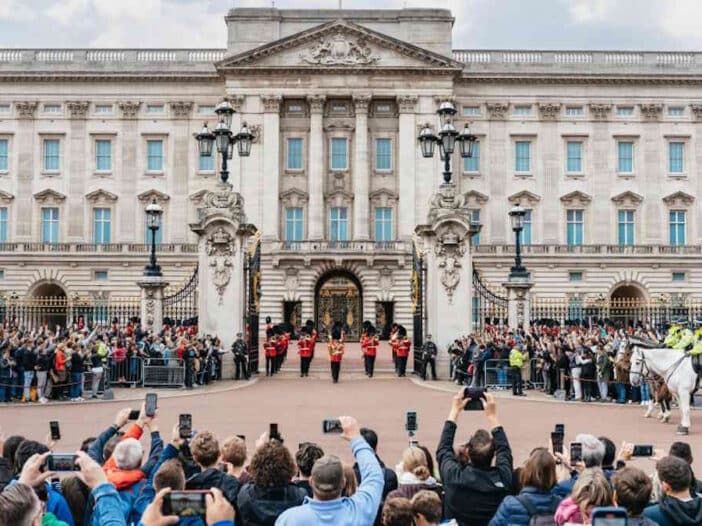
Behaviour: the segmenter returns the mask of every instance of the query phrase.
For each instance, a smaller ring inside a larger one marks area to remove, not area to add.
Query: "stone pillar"
[[[530,320],[530,293],[533,283],[526,281],[517,281],[511,280],[503,284],[508,294],[508,325],[510,329],[515,330],[521,327],[528,328]]]
[[[198,235],[198,273],[198,301],[199,329],[202,334],[214,334],[221,338],[225,348],[229,348],[234,341],[236,333],[244,331],[245,300],[244,267],[248,238],[257,229],[246,222],[243,199],[239,193],[233,191],[229,183],[219,183],[214,191],[207,192],[203,199],[203,205],[197,209],[198,222],[190,224],[190,229]],[[228,364],[232,360],[224,360]]]
[[[369,165],[368,116],[369,95],[354,96],[355,113],[356,117],[355,126],[355,138],[353,182],[354,198],[354,219],[353,233],[356,240],[369,240]]]
[[[163,307],[164,289],[170,284],[163,280],[162,276],[144,276],[137,283],[141,290],[141,310],[140,308],[142,327],[148,331],[158,332],[163,324]]]
[[[402,95],[397,98],[399,113],[399,135],[397,171],[399,180],[398,225],[398,239],[409,239],[412,235],[412,229],[416,222],[415,212],[416,208],[415,197],[415,166],[417,143],[416,121],[415,114],[418,97],[413,95]]]
[[[280,105],[283,98],[279,95],[266,95],[261,97],[264,109],[263,122],[263,139],[262,143],[263,153],[263,204],[262,233],[264,239],[275,241],[279,239],[279,212],[280,204],[279,199],[280,187]]]
[[[137,170],[138,162],[137,156],[139,137],[137,119],[141,102],[123,101],[118,103],[123,119],[120,139],[121,145],[121,155],[122,167],[120,177],[120,192],[122,196],[130,195],[137,187],[137,182],[142,178],[143,174],[138,174]],[[141,232],[145,231],[145,221],[142,211],[138,209],[137,200],[122,198],[119,204],[120,220],[119,238],[115,241],[124,242],[137,242],[141,237]]]
[[[325,227],[324,214],[324,174],[325,170],[324,153],[323,113],[325,96],[321,95],[308,96],[310,111],[309,157],[308,161],[309,173],[309,186],[308,231],[310,240],[323,240]]]
[[[174,118],[172,123],[173,137],[172,143],[173,147],[172,190],[172,199],[166,219],[169,242],[182,243],[186,242],[188,233],[186,225],[181,218],[188,215],[188,177],[191,172],[189,162],[193,139],[189,132],[189,120],[192,112],[193,102],[189,101],[170,102],[171,112]]]
[[[21,147],[16,146],[15,149],[18,153],[17,194],[14,203],[18,210],[24,210],[25,214],[15,213],[16,227],[14,227],[16,241],[35,241],[40,238],[40,232],[36,239],[32,239],[32,224],[34,220],[32,213],[25,213],[33,209],[34,202],[32,194],[32,183],[35,171],[33,151],[32,147]],[[33,145],[35,140],[35,114],[38,104],[35,100],[24,102],[15,102],[15,107],[17,114],[17,134],[15,138],[17,145]]]
[[[89,106],[88,101],[67,101],[66,107],[71,118],[69,143],[66,147],[67,152],[70,152],[70,160],[68,164],[68,196],[66,210],[73,209],[82,209],[85,191],[85,183],[88,179],[87,168],[92,165],[85,155],[86,131],[86,119]],[[80,213],[66,214],[68,224],[67,241],[84,241],[86,234],[84,230],[84,215]]]
[[[450,344],[456,339],[472,332],[472,262],[470,248],[470,237],[479,231],[479,225],[471,223],[470,212],[454,183],[441,184],[439,191],[432,199],[427,224],[417,226],[415,232],[421,239],[427,272],[426,293],[427,334],[431,334],[439,350],[437,358],[439,374],[443,376],[448,374],[449,357],[447,350]]]

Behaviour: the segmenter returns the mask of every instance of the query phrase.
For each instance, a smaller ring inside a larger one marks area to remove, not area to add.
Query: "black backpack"
[[[539,511],[527,497],[523,495],[516,496],[516,498],[526,510],[529,516],[528,526],[556,526],[556,524],[554,516],[559,503],[557,499],[553,498],[552,503],[548,511]]]

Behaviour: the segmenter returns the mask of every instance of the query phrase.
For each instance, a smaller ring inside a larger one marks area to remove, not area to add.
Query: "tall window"
[[[566,211],[567,227],[567,244],[570,246],[582,245],[584,237],[584,211],[579,209],[572,209]]]
[[[392,166],[391,140],[387,138],[379,138],[375,140],[376,146],[376,162],[375,164],[376,170],[391,170]]]
[[[285,241],[288,242],[303,241],[303,209],[300,207],[290,207],[285,209]]]
[[[671,210],[669,213],[669,233],[670,245],[674,246],[681,245],[685,245],[686,213],[684,210]]]
[[[515,170],[518,172],[530,172],[530,159],[531,141],[517,141],[515,144]]]
[[[580,141],[568,141],[566,149],[567,151],[567,156],[566,171],[569,173],[582,173],[582,149],[583,143]]]
[[[159,246],[162,242],[163,234],[163,230],[165,222],[165,212],[161,218],[161,227],[155,231],[156,234],[155,239],[155,243]],[[145,213],[145,231],[144,242],[150,245],[152,241],[152,231],[148,225],[148,217]]]
[[[346,207],[334,207],[330,209],[330,241],[348,241],[348,213]]]
[[[147,140],[147,171],[154,172],[163,172],[163,140]]]
[[[618,141],[618,173],[633,173],[633,152],[634,146],[633,142],[629,141]]]
[[[286,165],[288,170],[301,170],[303,167],[303,152],[302,150],[303,142],[301,138],[287,138],[287,161]]]
[[[211,151],[209,156],[203,156],[198,154],[198,171],[203,172],[211,172],[215,170],[215,162],[216,146]]]
[[[347,148],[347,138],[331,138],[331,170],[344,170],[348,169]]]
[[[95,208],[94,211],[93,223],[94,243],[99,244],[106,244],[110,243],[111,231],[111,210],[108,208]]]
[[[111,151],[112,142],[109,140],[96,140],[95,146],[96,148],[96,171],[112,171],[112,166]]]
[[[8,171],[9,167],[8,159],[9,153],[8,149],[9,141],[6,139],[0,139],[0,172],[4,172]]]
[[[634,218],[634,210],[618,210],[618,239],[619,245],[634,245],[634,229],[635,225]]]
[[[0,243],[5,243],[8,239],[8,210],[5,206],[0,209]]]
[[[684,173],[684,142],[671,142],[668,144],[669,150],[669,173]]]
[[[471,223],[476,224],[480,224],[480,209],[474,209],[470,210],[471,218]],[[473,246],[478,246],[480,243],[480,231],[471,237],[471,241]]]
[[[473,172],[477,173],[480,169],[480,143],[476,142],[473,147],[473,152],[471,157],[467,157],[463,159],[464,163],[464,172]]]
[[[44,148],[43,155],[44,171],[58,171],[60,168],[60,141],[57,139],[45,139],[43,143]]]
[[[44,243],[57,243],[59,236],[59,208],[42,208],[42,234],[41,241]]]
[[[392,208],[386,207],[380,207],[375,209],[375,241],[384,242],[392,241],[392,223],[393,221]]]
[[[522,245],[531,245],[532,241],[532,210],[527,209],[523,220],[523,228],[520,234],[520,240]]]

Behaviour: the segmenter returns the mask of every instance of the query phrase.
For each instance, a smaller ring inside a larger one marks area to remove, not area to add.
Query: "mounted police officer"
[[[242,333],[237,333],[236,339],[232,345],[232,352],[234,356],[234,360],[236,369],[235,374],[235,380],[239,380],[243,372],[244,379],[249,380],[248,355],[248,349],[242,337]]]
[[[432,340],[432,336],[428,335],[425,343],[422,348],[422,379],[427,380],[427,370],[429,366],[431,366],[432,380],[437,380],[436,369],[436,358],[438,351],[436,345]]]

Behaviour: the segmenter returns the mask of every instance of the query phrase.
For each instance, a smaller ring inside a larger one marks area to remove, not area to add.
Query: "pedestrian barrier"
[[[143,373],[143,365],[144,359],[139,356],[125,356],[118,359],[112,358],[109,361],[106,370],[110,383],[115,386],[133,386],[142,385]]]
[[[509,379],[509,360],[502,360],[496,359],[494,360],[487,360],[484,369],[484,381],[483,385],[489,389],[491,388],[495,389],[496,388],[502,389],[510,387],[511,383]]]
[[[162,358],[147,358],[143,360],[143,377],[142,386],[182,387],[185,382],[185,365],[182,360],[174,359],[166,360]]]

